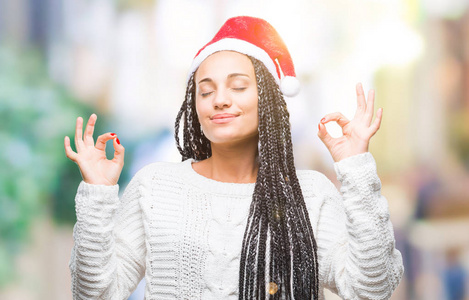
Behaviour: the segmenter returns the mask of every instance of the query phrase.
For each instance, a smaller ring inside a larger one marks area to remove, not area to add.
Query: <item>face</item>
[[[258,136],[258,95],[256,77],[251,60],[246,55],[231,51],[220,51],[211,55],[201,63],[195,75],[196,93],[196,111],[205,136],[213,143],[225,144],[243,142],[257,140]]]

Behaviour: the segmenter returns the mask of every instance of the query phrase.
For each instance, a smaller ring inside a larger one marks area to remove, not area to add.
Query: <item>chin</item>
[[[230,135],[232,136],[212,136],[208,137],[208,138],[211,143],[219,144],[234,143],[232,142],[242,141],[243,139],[234,135]]]
[[[224,144],[237,143],[242,142],[247,143],[254,140],[255,140],[257,144],[258,136],[257,132],[253,134],[239,134],[239,132],[232,132],[228,133],[226,132],[222,134],[214,134],[206,135],[210,142],[216,144]]]

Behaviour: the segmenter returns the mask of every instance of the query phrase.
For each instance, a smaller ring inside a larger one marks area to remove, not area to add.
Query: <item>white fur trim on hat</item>
[[[189,72],[187,80],[189,80],[190,76],[196,71],[199,66],[207,57],[216,52],[227,50],[235,51],[244,54],[249,55],[263,62],[269,71],[273,76],[278,84],[280,85],[280,80],[277,73],[274,63],[268,54],[262,49],[246,41],[232,38],[226,38],[209,45],[202,50],[194,59]]]

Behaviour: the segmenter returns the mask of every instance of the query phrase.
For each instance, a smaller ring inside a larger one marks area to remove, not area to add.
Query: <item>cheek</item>
[[[196,112],[199,122],[201,122],[205,113],[205,109],[203,105],[202,106],[199,100],[198,102],[196,98],[196,103],[195,108]]]
[[[257,94],[256,94],[252,96],[252,100],[251,100],[249,105],[249,109],[252,113],[254,117],[258,120],[258,116],[259,114],[258,109],[259,111],[258,102],[258,98]]]

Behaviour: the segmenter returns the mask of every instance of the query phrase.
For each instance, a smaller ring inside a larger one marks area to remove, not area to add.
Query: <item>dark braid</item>
[[[199,122],[195,106],[195,95],[194,74],[192,74],[187,86],[185,99],[177,116],[175,126],[175,138],[177,147],[182,156],[182,160],[185,160],[189,158],[193,158],[197,160],[202,160],[211,157],[211,149],[210,142],[204,135]],[[180,145],[179,135],[180,125],[180,120],[184,114],[183,141],[183,149]]]
[[[312,228],[294,165],[289,116],[284,98],[275,80],[264,64],[256,59],[249,57],[253,64],[257,80],[259,99],[259,169],[248,218],[241,251],[239,281],[239,299],[266,299],[266,295],[271,299],[318,299],[318,291],[319,285],[317,247]],[[177,116],[175,128],[176,142],[183,159],[193,158],[197,160],[202,160],[211,156],[210,141],[203,135],[195,110],[195,88],[193,76],[190,78],[186,93],[186,97]],[[184,147],[179,146],[179,124],[184,114]]]

